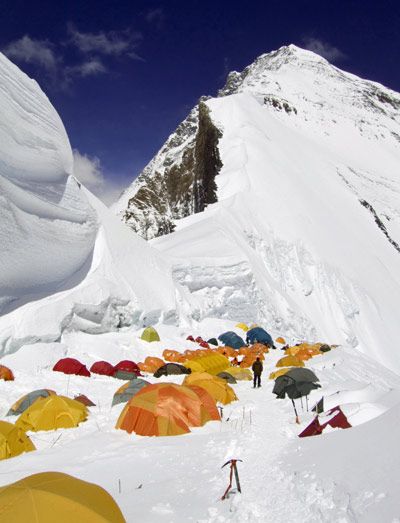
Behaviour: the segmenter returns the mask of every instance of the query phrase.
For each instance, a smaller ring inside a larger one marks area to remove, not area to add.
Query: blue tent
[[[243,339],[234,332],[233,331],[229,331],[227,332],[222,334],[217,338],[225,345],[231,347],[237,350],[246,345]]]
[[[262,328],[260,327],[255,327],[246,332],[246,339],[247,343],[253,344],[256,343],[260,343],[271,346],[271,347],[275,345],[272,338],[269,333]]]

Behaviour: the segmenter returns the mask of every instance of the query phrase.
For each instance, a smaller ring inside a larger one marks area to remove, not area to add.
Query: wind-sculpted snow
[[[111,330],[128,324],[152,322],[162,318],[167,322],[175,319],[175,290],[169,266],[141,239],[137,238],[73,177],[73,159],[70,144],[61,120],[40,87],[0,54],[0,344],[0,353],[14,351],[24,343],[57,340],[63,330],[70,328],[96,333]]]
[[[76,181],[71,177],[73,166],[71,149],[62,122],[46,97],[36,84],[22,73],[4,57],[0,55],[0,106],[1,110],[0,133],[0,237],[1,246],[0,267],[0,314],[17,306],[29,295],[52,293],[85,264],[92,252],[97,230],[97,217],[80,190]]]

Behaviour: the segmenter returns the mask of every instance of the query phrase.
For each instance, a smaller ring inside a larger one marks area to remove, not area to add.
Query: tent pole
[[[306,394],[306,409],[308,413],[308,397]]]
[[[303,413],[304,412],[303,401],[302,400],[302,396],[300,396],[301,403],[302,409]]]
[[[296,423],[299,424],[300,424],[300,422],[297,411],[294,400],[292,399],[291,399],[295,414],[296,418]]]

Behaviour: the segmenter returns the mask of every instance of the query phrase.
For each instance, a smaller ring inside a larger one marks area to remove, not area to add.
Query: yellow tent
[[[16,522],[65,523],[77,522],[94,523],[125,523],[125,519],[116,503],[109,493],[99,486],[60,472],[44,472],[29,476],[16,482],[0,488],[0,523]]]
[[[213,352],[211,353],[197,358],[193,358],[185,362],[184,366],[191,369],[193,373],[194,372],[206,372],[212,375],[216,375],[223,371],[230,366],[230,362],[228,358],[217,352]]]
[[[285,374],[290,370],[291,370],[291,367],[287,368],[283,368],[276,371],[270,373],[269,378],[269,379],[274,380],[280,376],[284,375]]]
[[[68,428],[77,427],[79,423],[86,420],[88,414],[87,407],[78,401],[62,396],[52,395],[46,398],[39,398],[26,410],[21,414],[16,423],[16,425],[27,431],[55,430],[61,428]]]
[[[204,372],[195,372],[185,377],[183,384],[184,386],[196,385],[203,388],[212,396],[215,401],[223,404],[227,404],[237,400],[236,394],[230,385],[223,379]]]
[[[21,428],[13,424],[4,421],[0,421],[0,460],[16,456],[24,452],[32,451],[36,449],[30,439]],[[1,508],[0,513],[1,515]]]
[[[299,359],[294,356],[289,355],[282,358],[277,362],[276,367],[287,367],[291,366],[296,367],[303,367],[305,366],[303,361]]]
[[[283,344],[287,343],[286,342],[284,338],[282,337],[277,337],[275,341],[278,343]]]
[[[228,372],[237,380],[252,380],[253,378],[251,371],[247,368],[235,367],[230,367],[225,371]]]
[[[239,323],[234,327],[239,328],[246,332],[250,329],[249,328],[245,323]]]
[[[141,336],[141,339],[148,342],[160,341],[160,339],[159,335],[156,330],[152,327],[151,326],[146,328],[145,328]]]

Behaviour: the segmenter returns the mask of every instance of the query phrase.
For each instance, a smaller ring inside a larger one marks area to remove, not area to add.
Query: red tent
[[[137,364],[132,361],[128,360],[121,360],[114,368],[114,372],[119,371],[127,372],[136,374],[137,376],[141,376],[140,368],[139,368]]]
[[[200,342],[200,347],[209,349],[210,348],[208,343],[204,341]]]
[[[341,429],[351,428],[351,425],[347,419],[340,407],[341,406],[337,406],[319,416],[315,417],[312,421],[303,431],[298,437],[305,437],[318,435],[322,433],[325,428],[329,425],[333,428],[343,428]]]
[[[204,342],[204,341],[201,336],[197,336],[199,337],[196,337],[195,341],[198,343]]]
[[[113,376],[115,369],[113,365],[106,361],[98,361],[93,364],[90,369],[90,372],[95,373],[100,375]]]
[[[194,342],[195,341],[192,335],[189,335],[186,339],[186,340]]]
[[[83,376],[90,377],[91,375],[86,366],[77,360],[73,358],[63,358],[58,361],[53,368],[53,372],[54,371],[62,372],[66,374],[73,374]]]

